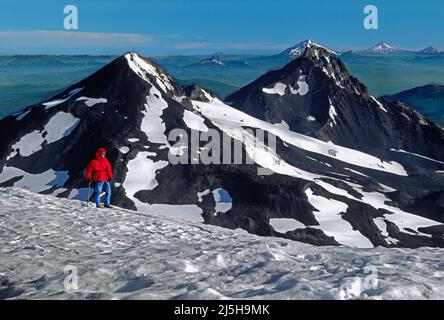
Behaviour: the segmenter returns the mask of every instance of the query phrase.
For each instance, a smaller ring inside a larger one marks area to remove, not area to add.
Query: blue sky
[[[444,49],[444,0],[381,1],[343,0],[332,1],[280,0],[266,1],[254,0],[164,0],[160,1],[140,0],[88,0],[67,1],[55,0],[0,0],[0,54],[25,54],[46,53],[69,54],[117,54],[132,50],[148,55],[179,54],[203,54],[219,51],[227,53],[268,53],[277,52],[307,38],[311,38],[316,42],[338,49],[359,49],[368,47],[379,41],[385,41],[395,46],[410,49],[419,49],[431,45]],[[63,27],[63,7],[69,4],[76,5],[79,11],[79,30],[66,32]],[[365,30],[363,26],[363,7],[368,4],[377,5],[379,12],[379,30]]]

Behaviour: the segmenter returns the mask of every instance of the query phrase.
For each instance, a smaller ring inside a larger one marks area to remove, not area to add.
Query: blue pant
[[[106,194],[105,199],[105,205],[110,205],[111,192],[111,188],[109,183],[108,181],[105,181],[101,182],[96,182],[94,189],[95,203],[98,205],[100,205],[100,196],[102,192],[102,190],[104,190]]]

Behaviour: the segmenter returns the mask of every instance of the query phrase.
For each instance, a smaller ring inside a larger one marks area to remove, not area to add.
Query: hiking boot
[[[98,204],[96,204],[96,208],[103,208]]]
[[[110,205],[104,205],[105,208],[111,209],[113,207]]]

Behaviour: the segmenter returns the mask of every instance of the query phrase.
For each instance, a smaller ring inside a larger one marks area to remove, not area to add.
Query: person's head
[[[104,158],[106,157],[106,153],[107,153],[106,149],[102,148],[99,148],[96,153],[96,157],[97,159]]]

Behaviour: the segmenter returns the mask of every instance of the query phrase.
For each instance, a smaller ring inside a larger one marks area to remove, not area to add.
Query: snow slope
[[[285,142],[302,149],[342,161],[346,163],[362,167],[391,173],[403,176],[407,175],[406,171],[399,163],[393,162],[386,162],[376,157],[357,150],[336,145],[330,142],[326,142],[301,134],[294,132],[280,126],[276,126],[255,118],[247,114],[225,104],[216,98],[211,98],[211,102],[204,102],[193,100],[193,105],[196,111],[200,112],[222,130],[229,134],[233,134],[233,131],[237,130],[246,125],[253,128],[258,128],[271,133],[282,139]],[[334,154],[330,153],[332,149],[336,150]]]
[[[237,298],[278,299],[349,299],[360,298],[383,299],[444,299],[444,249],[389,249],[385,248],[357,249],[342,247],[317,247],[278,238],[263,238],[241,231],[200,224],[194,224],[117,208],[113,210],[89,208],[81,202],[36,194],[19,188],[3,188],[0,192],[0,298],[41,299],[214,299]],[[65,289],[70,271],[72,276],[77,275],[78,289]]]

